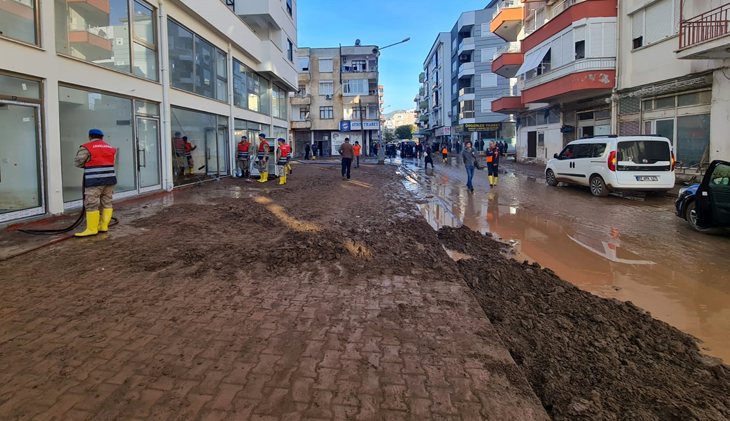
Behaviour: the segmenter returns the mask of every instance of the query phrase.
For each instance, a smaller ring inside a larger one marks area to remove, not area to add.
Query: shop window
[[[172,20],[168,20],[168,36],[170,67],[170,82],[173,87],[221,101],[227,101],[227,77],[226,54],[202,38],[184,28]]]
[[[649,111],[653,110],[653,100],[644,100],[643,103],[643,107],[644,111]]]
[[[581,121],[589,120],[593,120],[594,118],[594,113],[592,112],[585,112],[583,113],[578,113],[578,119]]]
[[[40,82],[0,74],[0,94],[14,97],[36,99],[40,99]]]
[[[655,109],[659,109],[674,108],[675,106],[675,98],[676,97],[672,96],[671,97],[659,98],[655,100]]]
[[[74,165],[74,159],[80,145],[88,141],[88,131],[93,128],[102,130],[105,135],[104,140],[118,150],[116,158],[117,184],[114,192],[119,193],[136,190],[137,170],[135,158],[133,127],[134,116],[132,100],[125,98],[66,87],[59,87],[59,105],[63,199],[66,203],[83,199],[82,185],[83,171]]]
[[[207,113],[185,109],[172,106],[171,111],[172,116],[171,123],[171,132],[168,136],[169,140],[174,138],[174,134],[179,132],[183,136],[188,136],[188,141],[198,148],[191,152],[194,163],[194,173],[203,175],[208,174],[227,174],[227,167],[228,118]],[[173,173],[178,174],[182,168],[173,167]],[[194,177],[191,181],[195,181]]]
[[[37,7],[36,0],[4,0],[2,4],[7,4],[7,7],[0,7],[0,35],[21,41],[31,44],[38,44],[38,34],[36,16],[36,11]]]
[[[701,104],[709,104],[711,101],[711,91],[704,91],[702,92],[698,92],[681,95],[677,96],[677,107],[700,105]]]
[[[695,166],[702,162],[708,149],[710,138],[710,114],[704,114],[702,115],[682,116],[677,118],[677,160],[681,162],[683,167],[688,167]]]

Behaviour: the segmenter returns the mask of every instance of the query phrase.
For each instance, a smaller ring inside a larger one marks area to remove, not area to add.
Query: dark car
[[[704,231],[715,228],[730,228],[730,162],[717,160],[711,163],[701,183],[682,188],[675,203],[676,215],[688,221],[695,230]]]

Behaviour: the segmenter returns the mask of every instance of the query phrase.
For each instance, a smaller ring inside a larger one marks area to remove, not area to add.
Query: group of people
[[[306,143],[304,149],[304,156],[305,160],[310,160],[310,153],[312,158],[314,160],[315,160],[318,153],[318,149],[317,144],[313,143],[312,144]]]
[[[256,153],[256,161],[260,175],[259,182],[263,183],[268,181],[268,164],[270,152],[270,146],[266,138],[266,134],[260,132],[257,149],[248,139],[246,135],[242,136],[240,141],[237,146],[237,166],[238,176],[247,178],[246,182],[251,182],[250,175],[250,160]],[[287,183],[287,176],[291,174],[292,170],[290,164],[292,156],[292,150],[290,145],[286,143],[286,139],[280,137],[277,141],[279,146],[276,152],[276,164],[278,168],[279,178],[279,184],[283,185]]]
[[[500,157],[506,153],[505,149],[498,145],[493,141],[491,141],[486,151],[486,160],[489,179],[490,187],[496,187],[498,180],[499,163]],[[475,170],[480,168],[478,159],[478,155],[475,149],[473,149],[471,141],[466,141],[465,148],[462,153],[462,157],[466,170],[468,179],[467,182],[467,187],[470,192],[474,192],[473,184],[472,183]]]

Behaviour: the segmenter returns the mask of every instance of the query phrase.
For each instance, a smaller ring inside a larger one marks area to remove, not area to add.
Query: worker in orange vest
[[[186,166],[185,157],[186,142],[181,136],[181,132],[176,132],[174,136],[173,141],[174,155],[175,159],[174,161],[178,170],[178,176],[184,175],[185,170]]]
[[[359,141],[356,141],[354,146],[353,147],[355,159],[355,168],[359,168],[359,160],[361,151],[361,147],[359,143]]]
[[[241,140],[237,146],[237,168],[239,171],[239,177],[247,177],[247,182],[251,182],[250,175],[250,168],[249,161],[251,154],[252,144],[248,141],[247,136],[242,136]]]
[[[444,146],[442,150],[442,161],[445,165],[446,164],[448,157],[448,149]]]
[[[194,172],[194,161],[192,155],[192,151],[197,149],[197,146],[193,146],[188,140],[187,136],[183,136],[184,146],[184,151],[188,168],[189,166],[189,175],[192,176]]]
[[[259,136],[259,145],[257,155],[260,177],[259,182],[264,182],[268,181],[268,162],[270,150],[269,144],[266,140],[266,135],[262,132]]]
[[[100,232],[107,232],[113,213],[113,193],[117,180],[115,168],[117,149],[103,141],[104,136],[103,132],[97,129],[91,129],[88,138],[89,142],[81,145],[74,160],[75,167],[84,168],[84,204],[86,212],[87,227],[85,231],[74,235],[78,237],[84,237],[96,235]]]
[[[289,158],[291,151],[290,145],[286,144],[286,140],[283,138],[279,138],[278,143],[279,147],[277,151],[277,163],[280,181],[280,185],[286,184],[287,180],[287,170]]]

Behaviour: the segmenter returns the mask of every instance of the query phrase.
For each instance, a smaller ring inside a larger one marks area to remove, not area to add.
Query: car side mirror
[[[556,153],[552,156],[556,159],[559,159],[559,157],[557,153]]]

